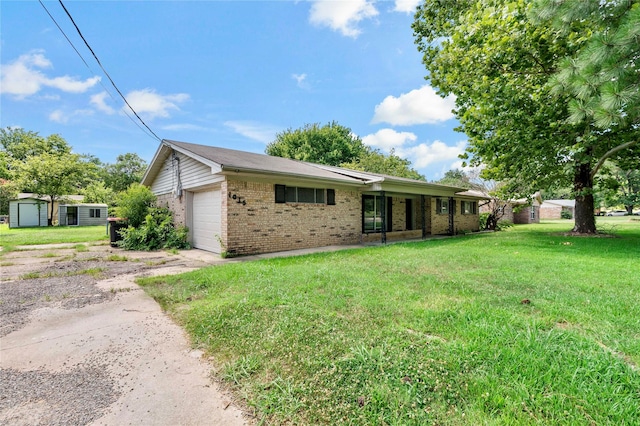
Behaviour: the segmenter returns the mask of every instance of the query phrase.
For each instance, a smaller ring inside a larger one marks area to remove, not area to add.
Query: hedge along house
[[[188,226],[193,247],[219,253],[240,254],[253,254],[323,246],[424,238],[430,235],[455,233],[461,231],[477,231],[479,227],[478,202],[482,197],[460,194],[464,189],[304,162],[261,154],[167,140],[163,139],[141,182],[158,196],[158,205],[167,206],[174,214],[174,222]]]

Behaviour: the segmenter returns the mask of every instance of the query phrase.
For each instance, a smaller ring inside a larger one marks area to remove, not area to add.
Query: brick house
[[[158,197],[158,204],[172,210],[176,223],[187,225],[193,247],[215,252],[244,255],[332,245],[342,245],[424,238],[431,235],[479,230],[478,202],[485,198],[463,193],[464,189],[402,178],[362,172],[265,155],[209,146],[163,140],[141,181]]]
[[[540,207],[542,202],[540,193],[536,192],[530,200],[525,198],[521,199],[507,201],[503,208],[503,213],[500,219],[512,222],[514,224],[523,224],[540,223],[541,213]],[[480,203],[480,213],[491,212],[492,206],[487,203]],[[475,190],[470,192],[478,194]]]
[[[542,219],[561,219],[563,211],[567,213],[571,219],[575,216],[575,200],[558,199],[560,200],[546,200],[541,204],[540,209],[540,215]]]

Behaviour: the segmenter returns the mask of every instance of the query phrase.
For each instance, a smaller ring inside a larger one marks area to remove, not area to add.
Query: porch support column
[[[449,197],[449,235],[454,235],[454,228],[455,230],[454,224],[455,206],[455,202],[453,197]]]
[[[385,191],[381,191],[380,193],[381,201],[382,199],[381,206],[381,242],[382,244],[386,244],[387,240],[386,229],[386,204]]]
[[[426,225],[426,221],[425,200],[425,196],[421,194],[420,199],[421,220],[422,230],[422,239],[425,239],[427,235]]]

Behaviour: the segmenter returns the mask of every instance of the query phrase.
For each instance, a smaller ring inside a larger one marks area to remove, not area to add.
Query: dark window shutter
[[[436,201],[436,214],[441,214],[442,212],[442,200],[439,198],[437,198]]]
[[[335,190],[333,189],[327,189],[327,204],[330,205],[334,205],[336,204],[335,199]]]
[[[278,203],[285,203],[285,185],[280,185],[276,184],[275,187],[275,202]]]

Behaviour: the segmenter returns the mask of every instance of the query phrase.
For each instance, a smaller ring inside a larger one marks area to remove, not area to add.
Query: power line
[[[38,1],[64,37],[80,58],[92,75],[95,73],[81,54],[49,11],[41,0]],[[148,134],[147,130],[140,125],[126,110],[123,110],[126,116],[144,133],[151,137],[158,137],[154,134]],[[100,81],[100,85],[104,88],[105,92],[109,95],[114,102],[117,101],[109,89]]]
[[[138,114],[130,105],[125,97],[116,85],[111,77],[101,63],[99,59],[83,35],[79,28],[76,24],[73,18],[61,0],[58,1],[71,21],[76,29],[79,35],[91,53],[98,64],[113,86],[125,103],[138,119],[158,141],[161,141],[161,138],[157,136]]]

